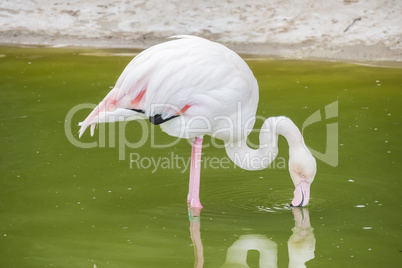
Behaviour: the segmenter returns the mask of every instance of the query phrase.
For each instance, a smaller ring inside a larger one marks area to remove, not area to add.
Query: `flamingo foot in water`
[[[195,208],[202,209],[203,207],[201,203],[199,202],[201,201],[190,200],[192,201],[188,202],[190,208]]]
[[[189,217],[191,221],[193,220],[197,220],[197,219],[200,215],[201,214],[202,206],[200,207],[191,207],[190,204],[188,208],[189,216]]]

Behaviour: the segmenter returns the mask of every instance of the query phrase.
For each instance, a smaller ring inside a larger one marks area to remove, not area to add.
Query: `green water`
[[[318,173],[312,186],[310,205],[304,210],[288,208],[294,187],[288,175],[287,163],[278,161],[270,169],[253,172],[245,171],[228,164],[223,167],[203,168],[201,176],[201,201],[204,206],[200,217],[189,218],[186,202],[189,172],[180,165],[142,168],[130,162],[130,157],[137,156],[143,159],[175,157],[186,161],[190,155],[190,145],[183,140],[168,148],[155,148],[149,138],[140,148],[119,147],[119,135],[125,132],[129,141],[135,144],[141,137],[136,130],[145,127],[137,122],[111,124],[91,137],[87,132],[81,140],[87,144],[96,141],[97,147],[84,149],[73,145],[65,135],[65,120],[70,110],[79,104],[99,102],[110,89],[132,56],[112,54],[122,51],[103,51],[2,47],[0,62],[0,147],[2,151],[0,163],[0,267],[193,267],[195,261],[204,260],[204,267],[246,267],[259,267],[259,258],[263,263],[286,267],[302,267],[304,261],[308,267],[399,267],[402,260],[400,182],[402,99],[402,69],[373,67],[342,63],[303,61],[248,59],[260,85],[260,99],[258,114],[265,117],[283,115],[290,117],[300,128],[308,117],[319,110],[322,120],[308,126],[303,133],[308,146],[321,153],[326,153],[327,126],[332,123],[331,135],[336,134],[336,162],[326,163],[318,159]],[[226,157],[224,149],[210,146],[204,149],[203,159],[222,159]],[[160,131],[159,127],[147,126],[159,145],[176,140]],[[77,139],[77,123],[85,118],[90,109],[81,109],[72,115],[73,140]],[[287,143],[281,138],[278,159],[287,159]],[[331,103],[336,109],[336,115],[327,119],[325,107]],[[251,142],[259,140],[257,131],[250,138]],[[206,138],[205,143],[210,144],[211,140]],[[262,125],[261,119],[255,128]]]

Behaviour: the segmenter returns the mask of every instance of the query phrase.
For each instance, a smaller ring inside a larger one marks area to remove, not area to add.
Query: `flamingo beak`
[[[305,181],[301,181],[296,187],[294,193],[294,199],[292,200],[291,205],[293,207],[303,207],[308,205],[310,196],[310,186],[311,184]]]

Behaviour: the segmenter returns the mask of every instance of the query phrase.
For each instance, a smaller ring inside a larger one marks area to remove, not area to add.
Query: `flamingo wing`
[[[115,86],[100,103],[81,124],[80,137],[87,127],[91,125],[91,135],[93,134],[95,125],[100,122],[111,122],[106,119],[102,120],[100,114],[109,114],[126,116],[137,114],[141,118],[149,118],[152,123],[159,124],[191,110],[195,106],[203,105],[205,111],[211,112],[217,109],[227,109],[226,105],[231,106],[234,100],[242,100],[246,91],[256,85],[255,79],[247,65],[237,54],[222,45],[198,37],[188,36],[174,36],[174,40],[153,46],[137,55],[127,66],[117,81]]]

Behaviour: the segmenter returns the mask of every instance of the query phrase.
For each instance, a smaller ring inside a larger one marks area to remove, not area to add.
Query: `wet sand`
[[[130,48],[143,49],[166,40],[170,36],[180,34],[192,34],[225,44],[239,53],[274,56],[286,58],[361,61],[385,61],[402,62],[402,0],[351,0],[317,1],[308,0],[298,1],[288,1],[274,0],[270,1],[256,0],[243,1],[237,0],[217,1],[175,1],[142,0],[136,1],[116,0],[112,1],[100,0],[73,0],[61,2],[45,0],[5,0],[0,2],[0,45],[32,45],[60,47],[68,46],[112,48]]]

